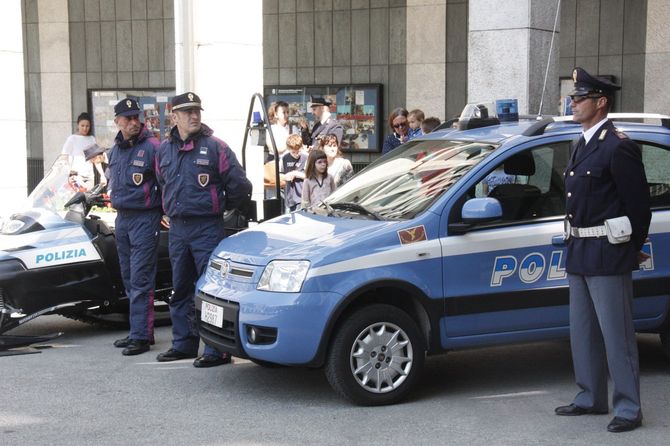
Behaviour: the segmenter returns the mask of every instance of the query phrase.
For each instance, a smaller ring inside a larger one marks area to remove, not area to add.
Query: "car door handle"
[[[566,240],[564,234],[558,234],[560,235],[556,235],[552,236],[552,245],[556,247],[564,247],[566,244]]]

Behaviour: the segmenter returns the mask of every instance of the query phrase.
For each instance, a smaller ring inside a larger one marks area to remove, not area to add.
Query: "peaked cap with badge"
[[[587,71],[580,67],[573,68],[573,74],[574,90],[568,96],[585,96],[591,94],[597,94],[610,95],[621,89],[621,86],[615,84],[605,78],[590,75]]]
[[[126,98],[121,100],[116,104],[114,108],[115,116],[122,116],[127,117],[132,116],[139,115],[141,111],[137,100],[130,98]]]
[[[187,92],[180,95],[174,96],[171,101],[172,111],[185,110],[195,108],[202,110],[204,110],[201,105],[201,101],[200,97],[196,94],[192,92]]]

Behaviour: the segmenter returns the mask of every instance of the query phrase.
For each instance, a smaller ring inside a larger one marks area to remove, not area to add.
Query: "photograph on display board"
[[[130,98],[137,100],[140,106],[140,121],[150,129],[159,140],[163,140],[169,132],[173,125],[170,119],[171,106],[169,102],[175,91],[155,90],[91,90],[89,94],[89,102],[93,120],[93,129],[98,145],[107,149],[111,148],[114,144],[114,139],[118,133],[118,129],[114,121],[114,107],[121,99]]]
[[[268,106],[272,103],[278,101],[286,101],[289,105],[289,124],[292,128],[299,125],[300,120],[305,119],[311,129],[315,123],[315,116],[311,113],[311,97],[322,97],[331,102],[329,109],[333,118],[338,120],[343,125],[343,133],[342,150],[352,152],[378,152],[381,148],[381,138],[377,137],[382,124],[381,84],[370,84],[368,85],[311,86],[271,86],[265,88],[265,100]]]

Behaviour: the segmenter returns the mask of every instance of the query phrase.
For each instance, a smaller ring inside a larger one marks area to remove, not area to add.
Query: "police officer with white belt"
[[[649,191],[639,146],[618,130],[607,117],[617,86],[605,79],[592,76],[580,67],[573,70],[574,90],[571,94],[573,119],[582,125],[583,133],[571,155],[565,175],[566,203],[568,231],[566,266],[570,290],[570,336],[576,382],[580,390],[570,405],[555,408],[556,414],[570,416],[608,413],[608,371],[613,383],[613,418],[607,427],[610,432],[630,431],[640,426],[642,419],[640,396],[638,354],[632,315],[633,297],[632,271],[648,257],[641,250],[647,236],[651,218]]]

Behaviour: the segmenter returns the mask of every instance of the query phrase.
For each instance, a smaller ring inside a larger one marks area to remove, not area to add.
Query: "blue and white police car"
[[[318,206],[276,218],[223,240],[212,255],[208,269],[197,283],[196,310],[205,343],[261,364],[323,367],[332,388],[359,405],[391,404],[406,396],[422,371],[425,356],[456,349],[569,337],[568,296],[563,235],[565,210],[564,176],[571,143],[579,137],[581,127],[567,120],[550,118],[504,123],[489,119],[484,127],[464,130],[440,130],[405,144],[368,166]],[[621,115],[610,115],[618,128],[641,145],[654,213],[645,251],[652,256],[634,274],[634,320],[638,332],[659,332],[666,354],[670,349],[670,116],[634,115],[636,123],[626,122]],[[466,127],[483,125],[473,118]]]

